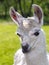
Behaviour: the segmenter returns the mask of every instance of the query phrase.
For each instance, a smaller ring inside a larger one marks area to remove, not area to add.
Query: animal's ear
[[[23,17],[17,12],[15,10],[13,7],[11,7],[9,13],[12,19],[15,23],[19,25],[21,22]]]
[[[38,18],[39,22],[40,23],[44,23],[42,22],[43,16],[43,12],[40,6],[39,6],[35,4],[32,5],[32,6],[34,10],[34,16]]]

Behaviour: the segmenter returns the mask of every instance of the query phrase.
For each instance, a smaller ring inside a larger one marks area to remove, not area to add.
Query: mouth
[[[26,50],[22,49],[23,54],[24,53],[28,53],[29,51],[30,50]]]

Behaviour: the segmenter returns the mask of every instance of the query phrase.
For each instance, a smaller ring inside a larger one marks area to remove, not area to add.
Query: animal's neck
[[[34,51],[29,54],[26,54],[25,56],[27,65],[48,65],[47,62],[46,51],[44,50],[43,49],[41,53],[40,50],[38,51]]]
[[[43,48],[44,49],[40,48],[37,49],[36,47],[36,49],[25,55],[27,65],[49,65],[47,63],[46,50]]]
[[[41,35],[39,39],[40,41],[38,41],[36,47],[34,49],[32,49],[32,51],[30,53],[25,54],[26,61],[27,65],[49,65],[47,64],[46,47],[45,47],[45,41],[44,41],[45,40],[44,37],[42,37]],[[43,39],[44,39],[44,40]]]

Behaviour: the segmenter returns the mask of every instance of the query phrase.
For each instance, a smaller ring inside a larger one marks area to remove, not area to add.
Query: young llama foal
[[[21,46],[22,48],[18,50],[15,54],[14,59],[14,65],[49,65],[49,61],[47,60],[49,60],[49,56],[46,51],[46,46],[45,42],[46,44],[45,40],[45,36],[44,32],[41,28],[41,27],[43,24],[43,12],[40,6],[39,6],[35,4],[33,4],[32,7],[34,11],[34,15],[31,17],[25,18],[17,12],[16,12],[12,6],[10,9],[10,15],[12,19],[18,26],[17,34],[21,39]]]

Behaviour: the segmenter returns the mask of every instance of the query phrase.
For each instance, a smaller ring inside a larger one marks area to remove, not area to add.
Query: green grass
[[[17,28],[17,26],[16,25],[12,23],[13,24],[9,23],[5,23],[7,22],[3,23],[0,23],[0,65],[12,65],[13,63],[13,58],[14,54],[19,47],[20,47],[19,42],[18,36],[15,34],[15,32]]]
[[[45,26],[43,26],[44,32],[45,30],[46,42],[46,46],[48,53],[49,51],[49,25]]]
[[[14,54],[18,49],[19,47],[20,49],[20,41],[18,37],[15,33],[16,29],[17,31],[17,26],[13,23],[8,22],[10,23],[2,22],[4,23],[0,23],[0,65],[12,65],[13,64],[13,60]],[[47,46],[47,51],[49,51],[49,26],[43,26],[43,28],[46,34],[46,39],[47,45],[46,48]]]

